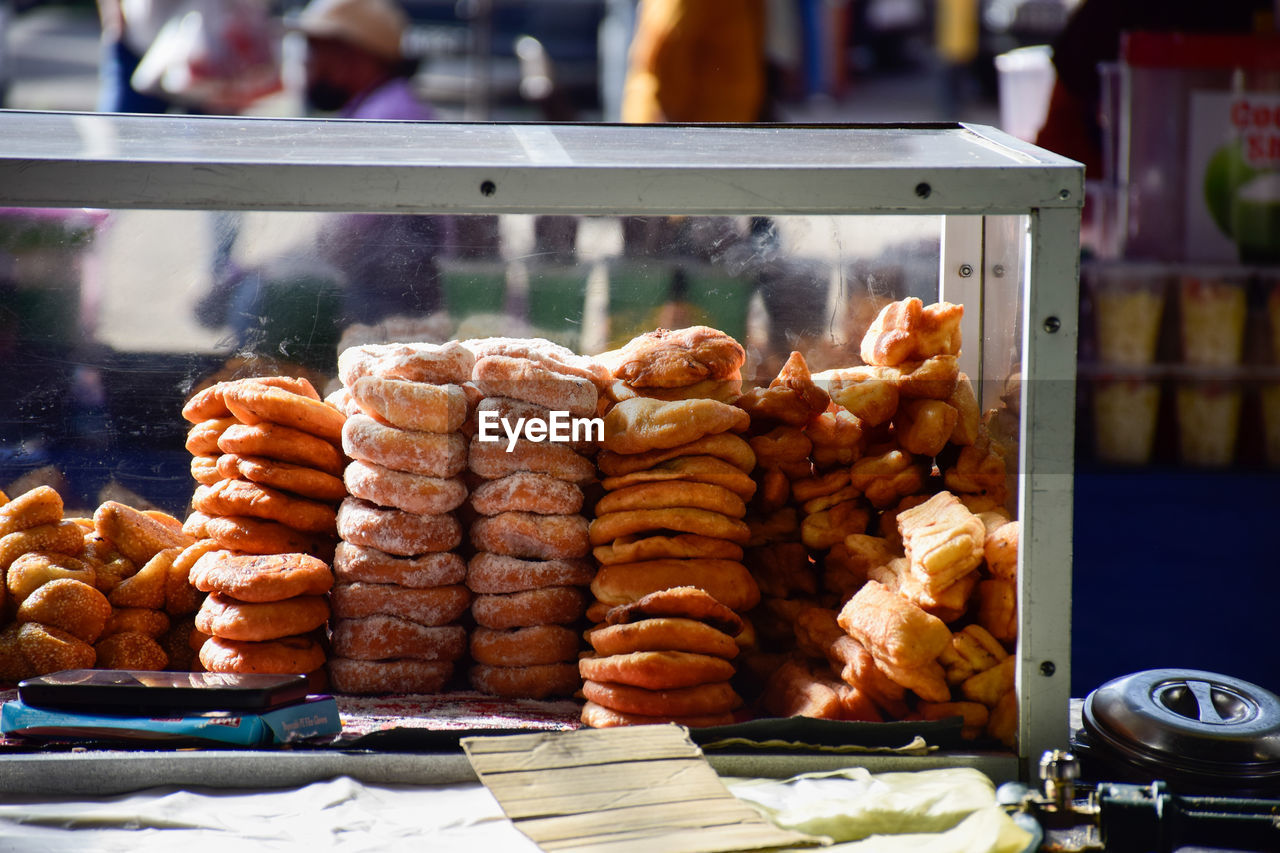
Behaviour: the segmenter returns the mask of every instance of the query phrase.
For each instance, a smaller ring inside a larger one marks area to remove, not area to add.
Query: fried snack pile
[[[189,641],[192,629],[190,615],[199,605],[199,594],[188,584],[186,571],[199,551],[176,518],[160,511],[143,511],[112,501],[104,502],[91,518],[65,518],[63,500],[55,489],[41,485],[10,500],[0,492],[0,601],[5,617],[14,620],[0,631],[0,681],[11,682],[64,669],[78,668],[187,669],[193,656]]]
[[[742,436],[750,417],[731,403],[741,386],[742,347],[729,336],[703,326],[682,330],[649,332],[601,358],[613,372],[602,450],[597,460],[604,490],[590,527],[590,540],[600,566],[590,587],[595,600],[586,616],[598,625],[616,617],[616,610],[677,587],[736,615],[758,604],[759,589],[742,561],[750,531],[743,519],[757,485],[750,476],[756,456]],[[728,658],[684,649],[671,639],[641,651],[591,656],[579,663],[589,704],[582,718],[587,725],[618,725],[630,715],[640,718],[721,720],[742,701],[728,683],[735,670]],[[667,675],[638,676],[636,669],[670,671]],[[739,623],[730,636],[750,637]],[[682,681],[678,687],[660,687],[672,678]]]
[[[464,532],[456,513],[466,499],[466,446],[459,432],[469,407],[461,384],[469,379],[475,357],[456,342],[444,344],[372,344],[348,348],[339,355],[338,365],[342,388],[330,397],[347,415],[341,435],[342,449],[350,459],[342,474],[348,495],[339,508],[336,527],[341,540],[335,549],[329,677],[335,691],[357,694],[439,692],[450,679],[466,650],[466,628],[461,624],[472,598],[464,584],[465,561],[458,551]]]
[[[543,339],[487,338],[462,343],[476,358],[469,386],[475,399],[474,412],[464,428],[469,435],[470,541],[476,550],[467,567],[466,584],[474,595],[470,611],[475,623],[470,639],[469,684],[480,692],[501,697],[538,699],[573,695],[581,686],[577,665],[581,639],[575,627],[587,607],[586,587],[593,577],[582,488],[595,481],[594,442],[581,435],[568,441],[533,440],[533,436],[551,436],[551,412],[566,412],[575,417],[595,417],[607,372],[601,365]],[[481,425],[501,422],[520,434],[512,439],[503,426],[486,431],[498,440],[482,439]]]
[[[221,381],[199,391],[186,402],[181,415],[192,424],[185,447],[192,454],[191,473],[197,484],[183,530],[196,541],[185,564],[188,580],[206,594],[195,617],[200,665],[212,672],[275,673],[317,673],[326,658],[321,632],[330,614],[325,594],[333,582],[329,564],[336,539],[336,507],[347,491],[340,478],[345,458],[339,446],[345,415],[320,397],[310,380],[279,375]]]

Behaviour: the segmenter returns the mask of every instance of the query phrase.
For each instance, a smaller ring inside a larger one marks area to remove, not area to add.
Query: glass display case
[[[0,399],[0,485],[12,498],[31,482],[55,482],[69,509],[89,511],[109,497],[184,515],[193,490],[181,408],[191,392],[215,379],[269,371],[309,376],[318,388],[335,386],[337,353],[358,343],[538,335],[590,356],[612,350],[644,331],[704,324],[722,329],[745,347],[744,387],[769,384],[792,351],[801,351],[813,372],[858,365],[861,337],[885,303],[910,296],[964,305],[959,368],[973,380],[980,408],[1005,426],[1009,513],[1022,524],[1017,573],[1016,687],[1019,713],[1016,750],[896,759],[907,766],[963,761],[1007,779],[1067,740],[1079,226],[1084,180],[1080,166],[986,127],[951,124],[900,126],[641,126],[363,122],[13,112],[0,115],[0,341],[6,374]]]

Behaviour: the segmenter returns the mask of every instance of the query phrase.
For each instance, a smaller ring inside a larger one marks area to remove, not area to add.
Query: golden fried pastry
[[[597,470],[591,460],[566,445],[550,442],[536,442],[520,438],[511,446],[505,438],[501,441],[481,441],[478,436],[471,440],[468,451],[468,466],[472,472],[487,479],[497,479],[519,472],[541,473],[569,482],[581,484],[595,480]]]
[[[741,706],[742,700],[727,681],[715,682],[688,687],[663,690],[650,690],[629,685],[587,681],[582,684],[583,696],[589,701],[618,712],[651,716],[696,716],[727,713]]]
[[[833,495],[848,487],[850,480],[849,470],[842,468],[805,478],[793,481],[791,485],[792,497],[795,502],[804,504],[817,498]],[[860,488],[857,493],[862,493]]]
[[[323,561],[305,554],[258,555],[244,554],[223,550],[212,550],[199,557],[190,570],[190,582],[199,591],[219,593],[242,602],[262,602],[279,601],[293,597],[322,595],[332,587],[333,575],[328,565]]]
[[[471,613],[477,624],[484,627],[499,630],[538,625],[568,625],[581,618],[586,608],[586,597],[579,587],[545,587],[504,594],[479,594],[472,600]]]
[[[690,507],[677,506],[657,509],[633,510],[598,515],[589,525],[590,544],[594,546],[607,544],[625,536],[652,531],[656,532],[671,531],[695,534],[742,543],[747,542],[751,535],[751,530],[743,521],[713,511]]]
[[[671,535],[628,535],[617,538],[610,544],[598,546],[593,549],[594,558],[603,565],[634,562],[666,558],[703,558],[733,560],[743,560],[743,547],[727,540],[692,534],[675,534]]]
[[[928,579],[922,576],[906,558],[896,558],[881,566],[870,569],[866,576],[882,583],[891,590],[903,596],[926,612],[946,622],[952,622],[964,615],[968,608],[969,599],[979,579],[978,573],[974,571],[968,572],[946,586],[935,591],[929,588]]]
[[[659,463],[652,467],[619,476],[605,478],[600,484],[605,491],[615,491],[643,483],[662,482],[671,480],[713,484],[728,489],[745,501],[751,499],[758,488],[755,480],[740,468],[717,457],[706,455],[679,456]]]
[[[904,668],[920,667],[935,660],[950,641],[951,632],[942,621],[928,614],[902,596],[892,592],[875,580],[869,580],[841,609],[838,619],[840,626],[879,659]]]
[[[862,490],[863,494],[874,507],[881,509],[894,505],[902,497],[916,493],[923,487],[925,475],[924,464],[909,454],[897,449],[888,449],[877,453],[872,453],[856,461],[850,468],[850,485]]]
[[[477,691],[491,695],[510,698],[544,699],[550,696],[571,696],[577,691],[581,683],[575,663],[559,662],[547,664],[522,666],[493,666],[478,664],[470,668],[468,675],[471,684]]]
[[[965,373],[960,372],[954,389],[945,402],[957,412],[956,424],[949,438],[950,443],[958,445],[971,445],[977,440],[981,416],[979,403],[970,378]]]
[[[338,356],[338,376],[345,386],[352,386],[360,377],[369,376],[440,385],[462,383],[470,378],[475,359],[474,353],[456,340],[444,344],[410,343],[367,344],[344,349]]]
[[[329,616],[329,605],[323,595],[296,596],[285,600],[261,602],[242,602],[215,592],[207,596],[195,618],[195,627],[204,633],[226,639],[245,641],[263,641],[303,634],[324,625]]]
[[[746,440],[730,432],[722,432],[706,436],[683,445],[640,453],[616,453],[606,450],[601,452],[597,460],[600,471],[608,477],[618,477],[652,468],[662,463],[682,457],[710,456],[724,460],[746,473],[750,473],[756,464],[755,454]]]
[[[986,729],[987,734],[1010,749],[1015,749],[1017,745],[1018,729],[1018,695],[1012,688],[1001,696],[991,710]]]
[[[112,605],[120,607],[138,607],[154,609],[164,609],[169,575],[173,561],[183,552],[184,548],[179,546],[159,551],[142,565],[135,574],[120,581],[107,596]]]
[[[742,432],[750,425],[750,418],[742,409],[710,399],[699,399],[671,402],[638,397],[617,404],[605,415],[602,447],[607,451],[623,454],[639,454],[654,450],[665,450],[686,445],[706,436],[726,432]]]
[[[295,552],[304,553],[323,558],[332,552],[333,546],[331,537],[305,533],[276,522],[243,516],[211,517],[204,524],[204,534],[222,548],[253,554],[279,554]]]
[[[911,297],[885,305],[868,329],[861,342],[860,355],[867,364],[892,366],[937,355],[957,355],[961,345],[960,323],[964,312],[964,306],[941,302],[926,306],[918,298]]]
[[[783,541],[793,541],[798,538],[800,520],[795,507],[785,506],[765,516],[749,518],[749,527],[751,537],[746,544],[750,547],[757,547],[770,542]]]
[[[92,585],[70,578],[61,578],[47,582],[36,589],[21,602],[14,617],[20,623],[35,622],[64,630],[85,643],[93,644],[102,633],[111,615],[111,606],[106,597]]]
[[[349,498],[340,505],[337,516],[337,531],[343,540],[400,556],[415,556],[430,552],[450,550],[461,542],[462,535],[461,526],[452,514],[420,515],[393,508],[380,507],[356,498]]]
[[[172,622],[169,616],[164,611],[143,608],[114,607],[100,637],[123,632],[136,632],[157,639],[170,630]]]
[[[1003,642],[1011,642],[1016,639],[1018,627],[1016,585],[1012,581],[994,579],[980,581],[977,591],[978,605],[978,622],[990,632],[993,637]]]
[[[760,592],[757,583],[741,562],[723,560],[694,559],[690,560],[662,559],[642,562],[605,566],[600,569],[591,585],[591,590],[597,600],[605,604],[618,605],[636,601],[651,593],[675,587],[692,586],[703,590],[732,610],[745,612],[760,602]]]
[[[840,684],[836,679],[817,673],[804,662],[794,659],[789,659],[771,673],[766,681],[761,698],[762,707],[772,716],[779,717],[803,716],[819,719],[842,719],[844,709],[838,692]]]
[[[477,593],[504,594],[549,587],[582,586],[588,585],[594,577],[596,569],[589,559],[567,559],[529,560],[504,555],[481,552],[474,555],[467,566],[466,581],[468,588]]]
[[[577,658],[580,645],[579,638],[573,629],[557,624],[540,624],[503,630],[493,629],[478,625],[471,633],[469,646],[472,660],[480,664],[507,667],[533,666],[572,661]]]
[[[16,648],[26,665],[27,675],[36,676],[68,669],[85,669],[95,666],[96,655],[93,646],[59,628],[35,622],[20,623],[16,633]]]
[[[672,723],[690,728],[730,725],[735,721],[731,712],[690,716],[672,715],[662,715],[654,716],[626,713],[608,708],[588,700],[583,707],[580,721],[590,728],[605,728],[625,726],[667,724]]]
[[[448,551],[428,553],[409,557],[393,555],[377,549],[348,542],[338,542],[333,559],[333,571],[337,580],[343,582],[364,582],[378,584],[394,584],[405,587],[426,588],[462,583],[467,573],[466,563],[458,554]]]
[[[791,426],[784,426],[776,427],[763,434],[752,437],[749,442],[756,455],[757,463],[762,466],[774,465],[786,462],[800,461],[808,457],[813,447],[813,442],[804,430]]]
[[[215,454],[211,455],[201,455],[193,456],[190,465],[190,472],[193,480],[202,485],[210,486],[223,478],[217,468],[217,462],[222,454]]]
[[[951,698],[950,689],[945,679],[945,671],[936,660],[926,662],[917,666],[906,667],[873,655],[875,666],[889,678],[903,687],[913,692],[925,701],[944,702]]]
[[[190,423],[196,424],[215,418],[225,418],[232,415],[224,400],[225,391],[241,383],[250,381],[254,383],[282,389],[318,401],[320,396],[310,381],[303,377],[273,376],[262,376],[243,379],[222,381],[201,389],[189,398],[182,409],[182,417]]]
[[[952,355],[937,355],[919,362],[910,362],[891,369],[898,372],[897,385],[901,398],[927,398],[945,401],[951,397],[958,382],[959,373],[957,357]]]
[[[549,560],[586,557],[591,549],[587,520],[579,514],[541,515],[523,512],[506,512],[477,519],[472,525],[470,531],[471,542],[478,550],[514,557]]]
[[[597,414],[598,390],[593,380],[547,368],[529,359],[498,355],[479,357],[474,366],[472,380],[478,389],[487,396],[506,397],[533,403],[553,411],[565,411],[577,417],[590,417]]]
[[[920,505],[900,512],[897,521],[906,554],[926,589],[935,594],[976,568],[982,561],[986,527],[954,495],[944,490]]]
[[[597,501],[594,511],[599,515],[635,510],[658,509],[674,506],[688,506],[711,511],[739,519],[746,515],[746,505],[738,495],[723,487],[705,483],[678,481],[664,481],[639,484],[608,492]]]
[[[892,418],[899,404],[898,375],[897,370],[869,365],[860,365],[851,367],[826,370],[814,375],[814,381],[828,392],[832,402],[848,411],[868,427],[886,423]]]
[[[748,556],[746,564],[761,590],[762,596],[786,599],[795,596],[812,597],[818,593],[817,577],[804,544],[799,542],[781,542],[762,545],[752,549]]]
[[[57,523],[63,519],[64,504],[61,497],[56,490],[48,486],[38,486],[23,493],[0,506],[0,537],[34,527]]]
[[[231,453],[225,453],[215,457],[215,478],[209,483],[197,477],[197,481],[205,485],[212,485],[220,479],[241,479],[315,500],[328,502],[341,500],[347,493],[346,486],[340,478],[314,468],[253,456],[242,456]],[[193,476],[196,462],[193,458]]]
[[[745,362],[745,351],[740,344],[721,331],[703,325],[676,330],[658,329],[639,335],[618,350],[601,356],[600,360],[612,371],[613,376],[636,388],[670,388],[690,385],[705,379],[721,380],[740,378],[740,369]]]
[[[861,501],[849,500],[805,517],[800,526],[801,539],[808,548],[815,550],[824,550],[844,541],[849,535],[865,533],[870,519],[870,512]]]
[[[1003,456],[984,431],[980,430],[979,438],[974,444],[962,447],[954,465],[944,471],[944,481],[948,489],[962,494],[986,496],[991,498],[997,506],[1004,502],[1008,493],[1006,464]]]
[[[857,688],[864,694],[889,718],[902,718],[909,710],[905,700],[905,688],[892,680],[879,669],[872,654],[853,637],[846,635],[836,640],[828,650],[827,657],[833,668],[839,672],[842,681]]]
[[[224,403],[234,417],[244,424],[267,422],[280,424],[312,434],[336,444],[340,441],[345,414],[323,401],[282,388],[251,380],[230,384],[223,392]]]
[[[862,456],[864,445],[864,426],[861,420],[844,408],[835,407],[818,416],[806,426],[805,432],[813,444],[811,454],[814,466],[820,469],[836,465],[848,465]]]
[[[936,456],[948,442],[957,425],[959,413],[944,401],[920,398],[903,400],[893,420],[895,437],[904,450],[913,454],[928,457]]]
[[[219,481],[212,486],[198,486],[193,494],[192,505],[195,510],[212,517],[233,516],[244,516],[279,522],[293,529],[311,533],[334,532],[337,514],[331,505],[303,498],[246,480],[232,479]]]
[[[228,415],[199,422],[189,430],[184,445],[186,450],[194,456],[216,455],[219,451],[217,442],[226,429],[238,423],[237,419]]]
[[[81,552],[84,540],[84,533],[81,527],[72,521],[61,521],[55,523],[43,524],[10,533],[0,538],[0,571],[7,572],[11,565],[21,556],[30,552],[41,551],[70,555],[75,555]]]
[[[947,682],[954,687],[979,672],[989,669],[1008,657],[1008,653],[999,642],[984,628],[979,625],[971,624],[953,634],[950,646],[944,650],[938,659],[945,669]]]
[[[1014,656],[1009,656],[996,665],[972,676],[961,683],[960,690],[963,696],[971,701],[979,702],[989,708],[994,708],[1002,696],[1014,690],[1017,661]]]
[[[156,671],[165,669],[169,662],[169,657],[157,640],[143,633],[124,631],[105,636],[95,644],[96,664],[97,668],[108,669]]]
[[[706,590],[695,586],[681,585],[661,589],[627,603],[613,607],[607,611],[604,621],[609,625],[627,624],[650,618],[661,617],[686,618],[705,623],[733,637],[737,637],[744,631],[746,624],[742,617],[732,608],[719,600]]]
[[[735,675],[734,665],[722,657],[680,651],[659,650],[634,652],[605,656],[587,656],[578,660],[579,672],[583,679],[599,682],[630,685],[655,690],[690,687],[701,684],[727,681]]]
[[[640,396],[668,401],[685,400],[700,398],[712,399],[720,402],[734,404],[742,395],[742,381],[741,376],[726,380],[705,379],[690,385],[666,388],[658,387],[635,388],[620,380],[614,380],[603,389],[609,401],[614,403]]]
[[[384,614],[375,614],[364,618],[338,620],[333,627],[331,642],[332,651],[336,656],[358,660],[414,659],[436,661],[455,661],[464,655],[467,647],[466,629],[459,625],[426,626],[412,621]]]
[[[397,585],[354,582],[336,584],[329,595],[333,616],[344,619],[358,619],[380,614],[394,616],[428,626],[446,625],[456,622],[466,611],[473,597],[465,586],[455,585],[418,589],[402,587]]]
[[[739,655],[739,647],[732,636],[704,622],[682,617],[647,617],[634,622],[597,626],[586,631],[586,639],[599,656],[606,656],[648,651],[681,651],[713,656],[730,660]]]
[[[582,489],[576,484],[543,473],[525,472],[516,472],[497,479],[489,480],[477,486],[471,491],[470,500],[471,507],[482,515],[495,515],[505,512],[530,512],[542,515],[563,515],[580,513],[585,498]]]
[[[988,723],[989,713],[986,706],[975,702],[944,702],[921,702],[917,705],[914,717],[923,720],[942,720],[958,716],[962,718],[961,734],[964,739],[975,740],[982,735]]]
[[[349,457],[401,471],[442,478],[452,477],[465,470],[467,459],[467,440],[457,432],[444,434],[402,429],[382,424],[363,413],[349,416],[343,427],[342,448]]]
[[[474,354],[477,359],[492,356],[503,356],[530,361],[553,373],[587,379],[602,389],[612,381],[609,370],[596,359],[576,354],[567,347],[542,338],[530,337],[513,338],[509,337],[489,337],[463,341],[462,345]]]
[[[95,568],[86,562],[70,555],[49,551],[30,551],[22,554],[11,562],[4,574],[8,595],[14,605],[19,605],[32,593],[41,586],[60,578],[74,579],[96,587],[97,575]]]
[[[738,405],[749,413],[753,421],[777,422],[800,428],[828,408],[830,398],[827,391],[816,383],[802,354],[797,351],[792,351],[778,374],[767,387],[754,389],[738,401]]]
[[[983,551],[988,570],[993,578],[1008,581],[1015,581],[1017,576],[1017,558],[1020,533],[1020,522],[1010,521],[988,532],[984,542]]]
[[[325,664],[325,653],[321,645],[314,638],[305,636],[293,636],[270,641],[254,642],[239,641],[211,636],[199,648],[199,661],[208,672],[290,674],[301,674],[313,672]]]
[[[335,476],[340,476],[346,464],[342,452],[335,444],[306,432],[282,425],[263,422],[254,425],[234,424],[228,427],[218,439],[217,447],[220,452],[237,454],[243,456],[257,456],[314,468]]]

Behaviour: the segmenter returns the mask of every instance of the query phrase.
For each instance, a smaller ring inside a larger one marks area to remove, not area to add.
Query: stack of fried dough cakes
[[[580,423],[597,415],[599,388],[609,377],[604,367],[563,347],[541,339],[488,338],[463,342],[476,356],[472,379],[477,404],[466,431],[471,434],[468,463],[472,483],[470,541],[476,550],[468,565],[467,584],[474,595],[471,611],[475,623],[470,640],[470,685],[480,692],[511,698],[539,698],[573,695],[580,685],[576,663],[581,643],[576,626],[588,603],[585,588],[593,576],[582,487],[597,478],[590,454],[595,447]]]
[[[355,346],[340,353],[338,367],[343,389],[335,394],[349,416],[342,431],[342,447],[351,460],[342,475],[349,495],[339,508],[337,523],[340,539],[334,559],[332,650],[328,671],[334,688],[345,693],[370,694],[393,692],[429,693],[441,691],[454,674],[455,662],[466,654],[466,629],[462,623],[472,598],[464,583],[465,561],[456,550],[462,542],[462,527],[455,513],[468,496],[463,474],[467,449],[459,430],[467,414],[467,400],[461,384],[469,378],[474,358],[456,342],[441,345],[415,343]]]
[[[190,582],[208,594],[195,617],[195,628],[209,637],[200,647],[199,658],[205,669],[217,672],[316,672],[326,660],[319,632],[330,617],[326,594],[333,582],[328,560],[335,543],[335,504],[346,493],[340,478],[343,462],[340,440],[345,415],[321,399],[309,380],[279,376],[224,381],[196,393],[183,408],[183,416],[193,424],[186,446],[193,455],[191,471],[198,483],[184,531],[201,541],[202,553],[190,567]]]

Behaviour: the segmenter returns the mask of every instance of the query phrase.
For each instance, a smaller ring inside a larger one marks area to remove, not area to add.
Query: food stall
[[[89,209],[101,220],[82,249],[90,274],[44,285],[91,311],[59,351],[75,369],[56,424],[43,418],[33,372],[8,370],[7,393],[24,412],[1,438],[0,481],[14,499],[24,478],[57,476],[70,518],[115,497],[185,517],[194,487],[183,407],[195,390],[261,368],[313,377],[317,389],[336,380],[338,354],[350,346],[409,340],[440,342],[495,336],[546,338],[589,357],[614,350],[648,329],[706,324],[741,342],[743,387],[767,386],[795,350],[816,376],[859,364],[859,343],[885,304],[910,299],[963,306],[958,366],[971,380],[977,404],[1007,427],[1005,513],[1022,524],[1016,560],[1016,637],[1009,640],[1018,715],[1011,747],[981,739],[910,751],[847,752],[847,745],[895,743],[908,723],[834,723],[819,744],[772,751],[739,746],[705,750],[719,773],[765,776],[857,764],[880,770],[969,765],[999,781],[1033,777],[1042,752],[1068,743],[1072,516],[1081,168],[990,128],[957,124],[898,126],[634,126],[367,122],[17,113],[0,116],[0,206],[33,211]],[[376,737],[314,748],[187,751],[3,747],[0,778],[8,791],[109,792],[162,784],[291,786],[340,774],[380,784],[474,779],[457,745],[446,693],[430,697],[383,697],[377,707],[346,705],[343,724],[360,719]],[[449,217],[453,243],[435,258],[440,299],[431,312],[359,317],[343,299],[344,273],[324,261],[334,215],[354,229],[379,217]],[[488,703],[490,730],[577,728],[577,701]],[[204,327],[195,318],[219,250],[230,251],[249,288],[225,296],[231,312]],[[746,739],[791,738],[781,720],[755,719]],[[15,340],[23,343],[24,318],[14,316]]]

